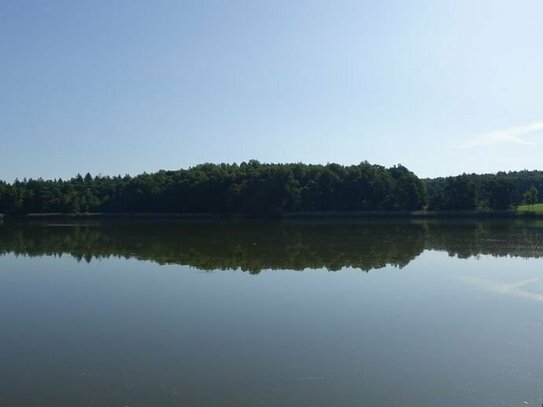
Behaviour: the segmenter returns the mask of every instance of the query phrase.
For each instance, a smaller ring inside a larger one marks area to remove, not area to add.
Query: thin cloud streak
[[[520,137],[522,135],[532,133],[543,129],[543,122],[536,123],[495,131],[485,133],[472,136],[461,142],[455,147],[459,149],[463,149],[505,143],[512,143],[528,145],[535,145],[536,143],[529,141],[527,141]]]
[[[460,277],[461,280],[472,285],[474,285],[484,290],[506,295],[527,299],[543,303],[543,294],[530,291],[523,288],[526,285],[538,281],[538,279],[533,279],[525,280],[513,283],[505,283],[497,281],[482,279],[467,277]]]

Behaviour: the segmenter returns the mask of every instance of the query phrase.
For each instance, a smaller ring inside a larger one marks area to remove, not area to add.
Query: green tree
[[[515,206],[515,190],[513,184],[504,179],[499,179],[485,182],[484,188],[486,192],[488,201],[488,208],[495,210],[507,210],[514,206]]]
[[[443,195],[442,200],[442,207],[437,209],[456,210],[473,210],[477,208],[477,190],[474,183],[466,173],[462,175],[448,178],[442,192]]]
[[[530,206],[530,210],[533,211],[534,207],[534,206],[538,201],[538,191],[536,187],[532,185],[524,194],[523,196],[524,200],[525,203]]]

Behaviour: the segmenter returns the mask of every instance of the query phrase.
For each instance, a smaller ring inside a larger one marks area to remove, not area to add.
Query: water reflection
[[[48,223],[4,224],[0,226],[0,253],[34,256],[69,254],[80,260],[90,261],[113,256],[152,261],[161,264],[189,265],[203,270],[236,269],[257,273],[265,269],[285,269],[298,270],[324,268],[333,271],[348,267],[369,271],[390,265],[402,268],[426,250],[440,250],[461,258],[483,255],[526,257],[540,257],[543,253],[543,223],[534,221],[388,221],[287,221],[233,220],[185,221],[152,220],[93,223]]]
[[[461,279],[467,283],[487,291],[493,292],[504,295],[527,299],[538,302],[543,302],[543,294],[527,290],[525,287],[540,280],[538,279],[529,279],[511,283],[507,283],[498,281],[468,277],[462,277]]]

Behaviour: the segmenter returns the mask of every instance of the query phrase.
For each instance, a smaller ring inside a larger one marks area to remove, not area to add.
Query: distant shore
[[[529,212],[521,212],[512,210],[506,211],[498,211],[481,210],[477,211],[359,211],[341,211],[327,212],[321,211],[303,212],[267,213],[148,213],[106,213],[94,212],[72,213],[31,213],[24,215],[6,215],[0,214],[0,220],[38,220],[61,219],[81,220],[134,219],[237,219],[260,218],[295,219],[309,219],[362,218],[366,219],[413,218],[417,219],[464,218],[484,219],[493,218],[543,218],[543,213]]]

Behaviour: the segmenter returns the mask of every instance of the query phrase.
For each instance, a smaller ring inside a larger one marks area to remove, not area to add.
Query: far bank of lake
[[[248,218],[267,219],[367,219],[448,219],[463,218],[482,219],[543,218],[543,212],[510,210],[504,211],[477,210],[473,211],[332,211],[315,211],[272,213],[174,213],[140,212],[130,213],[126,212],[118,213],[89,212],[77,213],[31,213],[24,215],[6,215],[0,214],[0,220],[32,220],[65,219],[83,220],[90,219],[210,219],[244,219]]]

